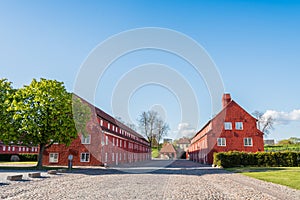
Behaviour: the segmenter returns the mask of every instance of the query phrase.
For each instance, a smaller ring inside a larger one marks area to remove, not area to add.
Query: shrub
[[[214,165],[222,166],[222,167],[226,168],[230,167],[251,166],[256,166],[279,167],[299,167],[300,165],[300,152],[259,152],[255,153],[237,152],[222,152],[220,153],[215,153],[214,156]]]

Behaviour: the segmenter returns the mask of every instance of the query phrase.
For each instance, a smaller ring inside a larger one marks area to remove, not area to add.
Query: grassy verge
[[[300,190],[300,167],[272,167],[268,168],[264,167],[246,167],[244,168],[232,168],[226,169],[226,170],[237,173],[240,173],[247,176],[266,181],[287,186],[296,189]]]
[[[0,166],[1,164],[4,165],[13,165],[11,166],[20,165],[35,165],[38,163],[35,161],[23,161],[25,162],[22,161],[20,162],[0,162]]]
[[[158,158],[159,156],[159,152],[157,148],[152,148],[152,158]]]

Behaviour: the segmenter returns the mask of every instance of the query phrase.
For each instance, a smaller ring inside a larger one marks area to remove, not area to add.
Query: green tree
[[[23,145],[32,146],[39,146],[40,149],[38,159],[37,167],[40,168],[42,167],[43,154],[44,150],[48,148],[55,143],[59,143],[69,145],[73,139],[77,137],[77,132],[73,118],[72,107],[72,94],[67,92],[62,82],[59,82],[55,80],[50,80],[42,79],[38,81],[34,79],[29,86],[25,86],[17,91],[14,96],[10,109],[13,113],[13,119],[15,124],[19,127],[17,131],[10,133],[10,139],[18,144],[21,140]]]
[[[15,91],[12,86],[12,83],[10,82],[6,79],[0,79],[0,129],[1,133],[0,136],[0,140],[6,143],[10,142],[9,141],[9,136],[11,132],[15,132],[16,128],[16,127],[13,122],[13,117],[12,113],[8,110],[10,106],[13,95]]]

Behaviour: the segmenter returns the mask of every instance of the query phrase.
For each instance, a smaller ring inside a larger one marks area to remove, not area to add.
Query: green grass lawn
[[[243,168],[232,168],[226,169],[229,171],[243,174],[244,175],[265,181],[283,185],[296,189],[300,190],[300,167],[272,167],[268,168],[264,167],[247,167]]]
[[[152,158],[158,158],[159,156],[159,152],[157,148],[152,148]]]
[[[0,160],[0,166],[1,164],[6,165],[35,165],[38,163],[35,161],[26,161],[22,162],[24,161],[16,162],[1,162]]]

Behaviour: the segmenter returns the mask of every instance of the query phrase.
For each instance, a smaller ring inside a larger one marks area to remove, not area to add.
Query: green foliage
[[[275,145],[271,146],[269,145],[265,146],[265,152],[278,152],[289,151],[293,151],[300,152],[300,143],[295,143],[297,144],[280,145]]]
[[[152,158],[158,158],[159,156],[159,152],[157,148],[152,148]]]
[[[221,166],[225,168],[231,167],[248,166],[255,166],[278,167],[299,167],[300,165],[300,153],[298,152],[260,152],[256,153],[236,152],[224,152],[220,153],[215,153],[214,156],[214,165],[216,165]]]
[[[12,99],[15,91],[12,87],[12,83],[10,82],[6,79],[0,79],[0,132],[1,132],[0,136],[0,140],[6,143],[10,142],[9,141],[9,136],[11,132],[15,132],[17,126],[14,125],[13,120],[13,113],[8,110],[11,104]]]
[[[41,79],[39,82],[34,79],[29,86],[26,86],[20,89],[15,93],[11,108],[14,113],[13,118],[20,127],[18,131],[12,139],[16,142],[21,141],[26,145],[35,146],[42,144],[50,144],[57,142],[67,144],[71,143],[71,139],[76,137],[76,129],[72,117],[71,94],[67,93],[62,83],[54,80]]]

